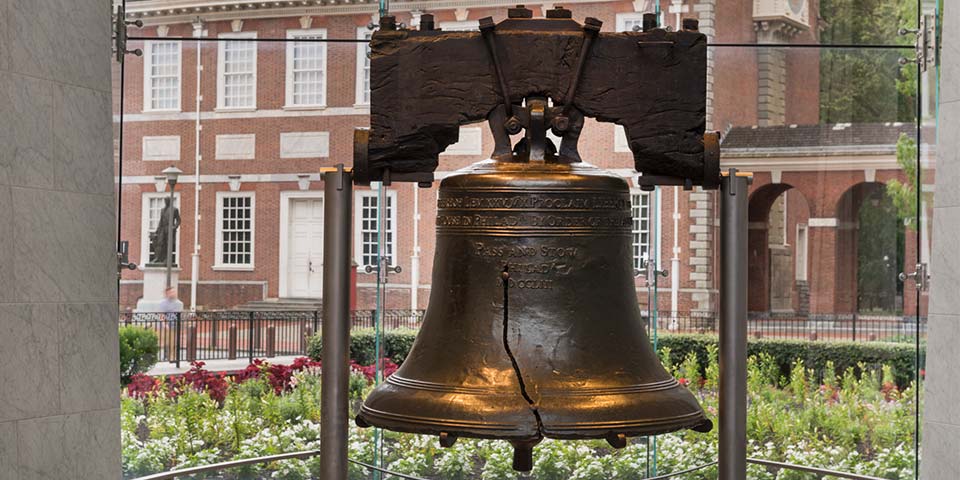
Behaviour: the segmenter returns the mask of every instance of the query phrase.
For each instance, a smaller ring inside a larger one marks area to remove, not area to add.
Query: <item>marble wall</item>
[[[65,479],[120,479],[119,442],[117,309],[114,243],[116,226],[113,179],[111,109],[111,39],[110,2],[103,0],[0,0],[0,480]]]
[[[923,414],[921,477],[927,480],[954,479],[960,475],[960,344],[960,268],[960,257],[956,253],[960,248],[960,135],[956,134],[960,126],[960,5],[945,1],[944,14],[939,124],[931,258],[930,317],[926,366],[925,407]]]

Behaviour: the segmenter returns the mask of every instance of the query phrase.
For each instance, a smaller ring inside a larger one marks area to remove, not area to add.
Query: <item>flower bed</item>
[[[158,379],[136,375],[122,398],[123,470],[128,477],[222,461],[319,448],[320,398],[319,362],[302,359],[287,367],[259,362],[233,375],[207,373],[200,362],[183,377]],[[781,376],[779,362],[765,353],[749,359],[749,456],[848,471],[892,479],[913,478],[914,386],[898,389],[891,368],[834,371],[831,362],[821,372],[806,368],[801,360],[794,363],[787,376]],[[440,448],[435,437],[385,432],[383,464],[392,471],[430,478],[499,480],[518,478],[511,468],[512,449],[507,442],[462,439],[449,449]],[[633,439],[627,449],[613,450],[603,441],[543,441],[536,449],[533,479],[550,480],[641,478],[653,470],[653,450],[640,439]],[[717,455],[716,430],[709,433],[682,432],[657,437],[656,471],[662,474],[714,461]],[[674,365],[669,351],[662,352],[668,368],[696,394],[712,419],[716,422],[718,369],[715,347],[708,347],[705,369],[693,353]],[[289,460],[218,473],[216,478],[261,478],[304,479],[318,476],[319,458]],[[350,428],[350,452],[353,459],[371,463],[374,452],[374,429]],[[355,407],[370,387],[373,368],[354,365],[350,388]],[[751,464],[749,479],[805,479],[818,477],[795,472],[773,472]],[[715,467],[677,478],[716,479]],[[351,464],[350,479],[371,479],[370,473]],[[396,365],[386,363],[388,374]]]

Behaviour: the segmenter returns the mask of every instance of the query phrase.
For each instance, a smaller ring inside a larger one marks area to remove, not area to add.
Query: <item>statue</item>
[[[156,229],[150,236],[151,245],[153,245],[152,254],[150,261],[151,264],[166,264],[169,238],[176,238],[176,232],[182,222],[177,208],[172,206],[170,198],[166,198],[164,207],[161,212],[158,224]],[[169,223],[171,207],[173,210],[173,222],[171,226]],[[172,234],[168,231],[172,228]]]

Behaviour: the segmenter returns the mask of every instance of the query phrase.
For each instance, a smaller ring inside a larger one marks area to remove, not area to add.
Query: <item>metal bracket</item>
[[[909,274],[905,272],[900,273],[898,277],[901,282],[905,282],[909,279],[915,281],[917,288],[921,291],[929,291],[930,275],[927,263],[918,263],[915,267],[915,272]]]
[[[118,244],[117,261],[117,267],[118,277],[124,269],[135,270],[138,268],[137,264],[129,261],[129,241],[123,240]]]
[[[117,63],[123,63],[125,54],[133,54],[141,57],[143,53],[142,49],[126,50],[127,40],[127,27],[131,25],[142,28],[144,23],[140,19],[133,21],[126,21],[125,9],[122,5],[117,7],[116,13],[114,19],[114,29],[113,36],[114,46],[113,50]]]
[[[395,266],[391,266],[386,263],[390,260],[386,257],[382,257],[380,261],[381,264],[375,265],[368,265],[364,267],[364,273],[370,274],[383,272],[383,275],[378,275],[380,283],[385,285],[387,282],[387,278],[388,274],[393,273],[397,274],[401,273],[402,269],[399,265]]]
[[[903,57],[899,58],[899,64],[904,65],[911,63],[915,63],[919,65],[922,72],[926,72],[930,68],[938,64],[940,47],[936,33],[937,17],[932,14],[927,14],[920,17],[920,25],[919,29],[911,29],[903,28],[899,29],[898,34],[902,36],[913,34],[916,38],[915,43],[915,58],[911,59]]]

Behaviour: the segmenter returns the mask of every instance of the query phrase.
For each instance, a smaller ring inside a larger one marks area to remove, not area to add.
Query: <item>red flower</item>
[[[382,378],[387,378],[395,372],[400,367],[388,358],[385,357],[381,359],[380,365],[382,369]],[[373,381],[376,374],[376,364],[372,364],[368,366],[360,366],[353,362],[351,365],[352,369],[358,370],[364,374],[369,381]]]
[[[150,376],[143,373],[139,373],[132,376],[131,381],[127,388],[127,392],[130,397],[138,399],[142,399],[154,394],[159,390],[160,384],[159,379]]]

